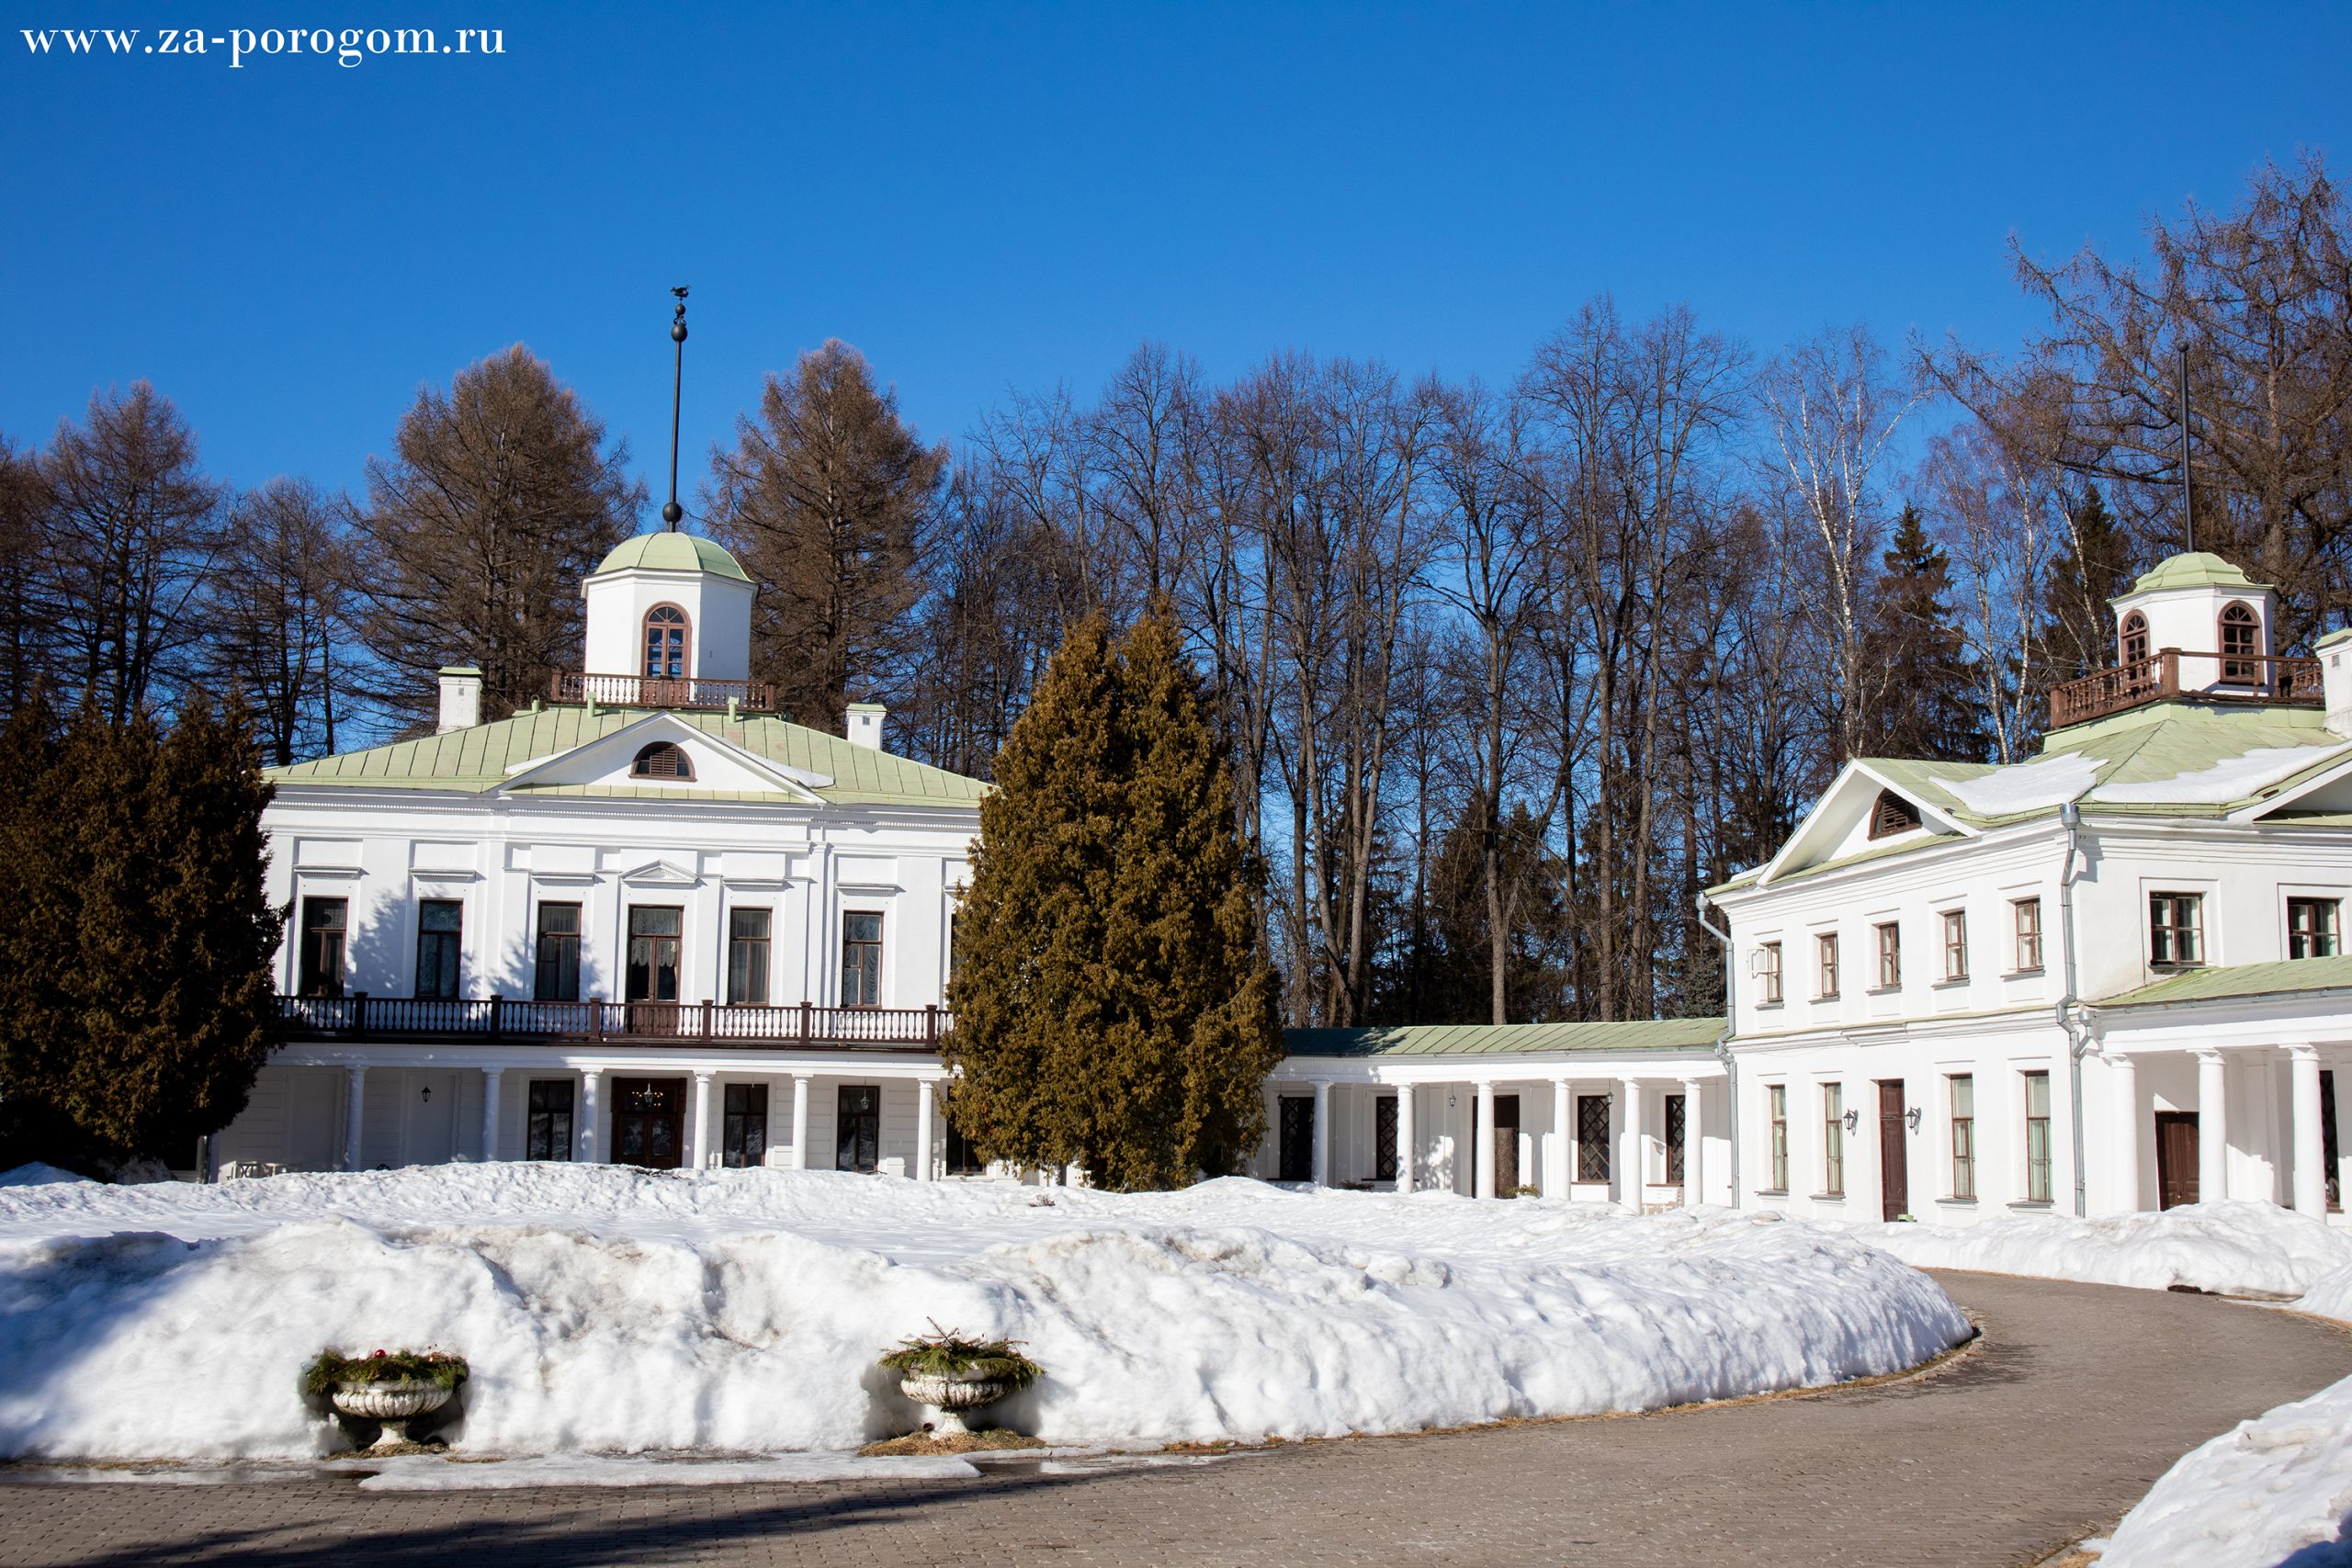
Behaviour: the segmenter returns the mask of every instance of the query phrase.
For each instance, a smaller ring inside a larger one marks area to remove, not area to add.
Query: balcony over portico
[[[917,1055],[935,1054],[950,1020],[943,1009],[659,1001],[548,1001],[514,998],[442,998],[376,997],[356,993],[343,997],[280,996],[279,1010],[288,1043],[398,1043],[417,1044],[672,1046],[697,1050],[814,1050]]]

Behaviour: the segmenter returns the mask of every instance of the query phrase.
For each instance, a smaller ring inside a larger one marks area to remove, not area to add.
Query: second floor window
[[[2042,967],[2041,900],[2038,897],[2015,900],[2012,905],[2015,945],[2014,966],[2018,973],[2039,972]]]
[[[347,900],[341,898],[306,897],[301,902],[297,992],[304,997],[340,998],[344,992]]]
[[[649,611],[645,623],[645,647],[642,673],[647,678],[683,679],[687,675],[687,645],[688,618],[680,608],[664,604]]]
[[[537,1001],[579,1001],[582,929],[582,905],[575,903],[543,903],[538,906],[533,995]]]
[[[1878,964],[1877,987],[1883,989],[1899,987],[1901,981],[1901,950],[1899,923],[1888,922],[1875,926]]]
[[[878,913],[849,912],[843,918],[842,1006],[850,1007],[878,1007],[881,1003],[882,941],[883,916]]]
[[[1782,979],[1782,950],[1780,942],[1762,942],[1758,950],[1758,973],[1761,983],[1762,1001],[1764,1005],[1780,1005],[1783,1000]]]
[[[1822,1086],[1824,1137],[1824,1195],[1843,1196],[1844,1117],[1842,1083],[1831,1083]]]
[[[2288,956],[2291,959],[2334,956],[2339,953],[2338,932],[2339,901],[2332,898],[2290,897],[2287,902],[2289,933]]]
[[[1973,1199],[1975,1195],[1975,1159],[1973,1132],[1973,1082],[1972,1075],[1951,1075],[1948,1079],[1951,1145],[1951,1195],[1956,1199]]]
[[[1965,910],[1948,910],[1940,916],[1943,950],[1945,980],[1965,980],[1969,972]]]
[[[2160,892],[2150,894],[2150,963],[2154,965],[2193,965],[2204,963],[2200,894]]]
[[[1835,933],[1824,933],[1816,936],[1817,987],[1816,997],[1820,999],[1831,999],[1838,996],[1838,939]]]
[[[772,912],[763,908],[738,908],[730,911],[728,980],[728,1001],[734,1004],[764,1005],[769,1001],[768,979]]]
[[[428,900],[420,903],[414,996],[421,998],[454,998],[459,995],[459,966],[462,924],[462,903],[451,900]]]

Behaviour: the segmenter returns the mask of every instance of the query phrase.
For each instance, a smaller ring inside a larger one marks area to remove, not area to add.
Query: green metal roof
[[[1432,1025],[1362,1028],[1291,1029],[1284,1032],[1285,1055],[1297,1057],[1436,1056],[1444,1055],[1489,1056],[1532,1055],[1576,1052],[1673,1051],[1706,1055],[1726,1026],[1719,1017],[1659,1021],[1502,1025]]]
[[[2151,592],[2210,586],[2229,589],[2261,590],[2269,586],[2253,581],[2244,570],[2211,552],[2185,552],[2170,557],[2139,579],[2125,597]]]
[[[508,719],[266,771],[267,778],[282,784],[486,793],[510,784],[514,765],[553,758],[647,718],[652,710],[561,705],[516,714]],[[814,792],[828,801],[844,804],[976,807],[987,789],[980,782],[766,715],[729,718],[723,711],[670,711],[678,721],[741,748],[764,761],[830,777],[834,783]],[[770,800],[775,796],[645,785],[518,785],[514,794],[662,800]]]
[[[707,572],[747,582],[752,581],[728,551],[714,541],[675,531],[662,531],[634,536],[612,549],[591,576],[631,569]]]
[[[2098,1002],[2100,1009],[2162,1005],[2264,995],[2352,988],[2352,954],[2186,970],[2146,987]]]

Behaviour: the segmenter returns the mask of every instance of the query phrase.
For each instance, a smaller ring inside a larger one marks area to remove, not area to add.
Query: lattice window
[[[691,760],[682,748],[671,742],[656,742],[642,749],[636,756],[630,772],[633,777],[672,780],[692,781],[695,776]]]
[[[1890,791],[1882,791],[1873,808],[1869,836],[1873,839],[1885,837],[1921,827],[1921,818],[1917,810],[1912,804]]]

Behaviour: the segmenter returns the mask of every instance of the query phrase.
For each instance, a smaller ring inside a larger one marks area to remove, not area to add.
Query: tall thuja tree
[[[242,1110],[271,1042],[273,1010],[270,962],[280,925],[265,895],[261,812],[269,796],[244,715],[190,704],[167,737],[142,710],[118,727],[86,704],[58,741],[44,744],[34,731],[38,715],[21,716],[0,749],[13,803],[39,802],[38,821],[15,804],[7,829],[10,855],[6,893],[25,915],[0,939],[9,972],[0,1087],[9,1152],[101,1168],[142,1157],[187,1164],[197,1136],[222,1127]]]
[[[1979,761],[1986,751],[1985,739],[1973,699],[1974,677],[1966,659],[1966,640],[1949,604],[1950,568],[1944,549],[1928,538],[1917,508],[1906,503],[1898,516],[1871,605],[1868,641],[1879,696],[1868,728],[1870,750],[1883,754],[1953,761]]]
[[[1261,956],[1256,911],[1259,873],[1236,830],[1231,773],[1217,746],[1198,679],[1182,655],[1178,633],[1163,612],[1149,616],[1115,647],[1099,615],[1073,628],[1001,754],[958,927],[958,961],[949,995],[956,1021],[944,1049],[962,1075],[951,1093],[949,1115],[990,1157],[1035,1166],[1083,1165],[1099,1184],[1118,1189],[1165,1187],[1238,1168],[1263,1135],[1262,1081],[1281,1055],[1273,973]]]

